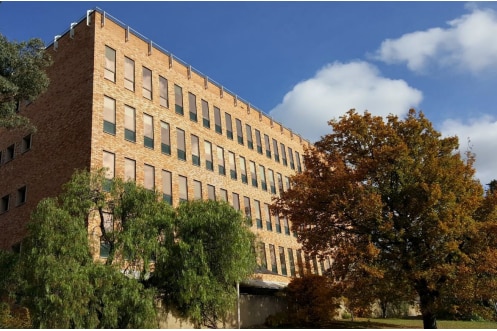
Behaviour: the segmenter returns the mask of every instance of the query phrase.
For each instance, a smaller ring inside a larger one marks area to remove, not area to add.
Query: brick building
[[[270,214],[268,208],[272,197],[290,186],[289,177],[302,167],[303,146],[310,143],[249,104],[103,11],[98,9],[91,11],[47,47],[55,63],[47,70],[51,81],[49,90],[32,103],[21,107],[21,113],[29,117],[38,130],[35,134],[0,129],[0,248],[13,249],[25,235],[30,213],[41,199],[59,194],[62,183],[67,182],[75,169],[109,168],[108,177],[122,177],[163,193],[163,197],[173,205],[188,199],[223,199],[252,218],[252,228],[261,242],[259,258],[262,269],[258,278],[267,282],[286,283],[299,272],[298,266],[305,259],[287,220]],[[309,263],[314,271],[321,273],[323,265],[314,260]]]

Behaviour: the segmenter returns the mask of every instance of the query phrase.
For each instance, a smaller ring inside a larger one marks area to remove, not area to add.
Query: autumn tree
[[[286,320],[294,325],[309,327],[322,327],[327,322],[333,320],[340,306],[338,295],[329,279],[323,276],[309,274],[302,277],[292,279],[292,280],[284,291],[286,295],[288,303],[288,316],[286,316]]]
[[[42,41],[36,38],[23,42],[9,42],[6,37],[0,34],[0,127],[11,129],[19,127],[33,129],[30,124],[27,118],[18,113],[18,109],[21,102],[30,102],[35,100],[39,95],[45,91],[49,84],[49,80],[44,70],[52,63]]]
[[[479,208],[475,212],[474,217],[476,221],[471,232],[468,232],[465,242],[461,243],[461,248],[464,252],[465,263],[458,267],[458,276],[448,290],[449,295],[445,297],[447,313],[458,318],[472,318],[497,319],[497,313],[497,200],[497,191],[494,186],[496,182],[492,181]]]
[[[181,203],[176,210],[176,216],[174,224],[175,241],[171,250],[161,251],[158,256],[151,282],[160,291],[163,300],[169,310],[178,313],[182,317],[188,318],[195,327],[207,326],[215,329],[234,309],[237,297],[236,283],[243,281],[254,272],[256,265],[254,245],[255,236],[246,225],[246,219],[242,214],[223,201],[204,201],[198,200]]]
[[[463,249],[469,234],[474,233],[475,222],[474,215],[481,203],[483,192],[482,186],[474,177],[474,156],[469,153],[462,155],[458,150],[458,137],[442,137],[420,111],[410,110],[404,121],[392,115],[385,119],[365,112],[363,116],[352,110],[338,120],[328,121],[333,131],[323,137],[305,155],[305,172],[294,176],[292,188],[283,193],[274,203],[274,210],[292,219],[294,229],[307,252],[332,256],[333,260],[331,271],[334,281],[358,281],[358,274],[365,273],[378,279],[397,279],[406,284],[405,293],[415,292],[419,299],[424,328],[436,328],[436,315],[448,285],[456,282],[458,270],[467,262],[467,251]]]

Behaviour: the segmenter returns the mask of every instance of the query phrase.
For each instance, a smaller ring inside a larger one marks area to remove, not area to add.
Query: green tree
[[[158,257],[152,280],[161,292],[166,306],[180,315],[187,318],[197,327],[205,326],[216,328],[218,322],[222,321],[235,306],[237,294],[235,285],[252,274],[256,266],[256,262],[254,246],[254,235],[246,225],[246,221],[242,214],[224,202],[212,201],[189,201],[181,204],[177,209],[174,232],[176,239],[171,250],[165,249]]]
[[[35,100],[39,95],[45,91],[49,84],[49,80],[44,70],[51,65],[51,60],[45,49],[43,42],[39,39],[34,38],[26,42],[9,42],[6,37],[0,33],[0,126],[9,129],[20,127],[33,129],[28,119],[17,112],[19,104],[24,101],[30,102]]]
[[[115,236],[114,246],[122,250],[118,253],[122,258],[132,244],[141,244],[141,236],[134,241],[127,242],[129,236],[137,235],[139,226],[143,226],[142,232],[147,234],[147,225],[153,226],[155,219],[150,209],[146,214],[141,209],[158,202],[157,196],[131,183],[125,184],[118,180],[110,184],[114,188],[108,192],[97,188],[107,187],[107,183],[101,172],[94,174],[86,172],[76,172],[59,197],[42,200],[34,212],[29,227],[29,235],[23,243],[19,261],[19,274],[20,284],[16,292],[22,304],[29,308],[34,327],[49,328],[145,328],[157,327],[157,317],[154,304],[155,289],[146,289],[141,281],[149,267],[143,263],[138,266],[135,262],[136,255],[144,251],[139,247],[127,264],[125,259],[105,264],[93,260],[89,243],[88,226],[95,218],[99,223],[99,210],[114,206],[109,211],[121,215],[118,211],[124,207],[119,204],[125,202],[128,194],[144,198],[139,203],[132,206],[127,215],[134,215],[137,225],[128,225],[114,224],[123,233]],[[122,195],[111,204],[109,199],[116,196],[118,191]],[[130,278],[124,274],[130,271]],[[137,280],[132,276],[138,275]]]
[[[459,268],[466,263],[467,254],[463,247],[475,226],[474,214],[481,203],[484,189],[474,177],[474,157],[468,152],[465,159],[458,151],[458,137],[442,138],[422,113],[411,110],[404,120],[392,115],[385,119],[373,116],[367,112],[361,115],[352,110],[338,120],[329,121],[334,133],[325,135],[305,155],[306,171],[293,177],[293,185],[275,201],[274,210],[290,218],[306,251],[333,256],[332,274],[335,281],[361,279],[353,275],[365,273],[378,278],[402,280],[406,285],[406,293],[415,292],[419,298],[424,328],[436,328],[436,315],[448,284],[454,284]]]

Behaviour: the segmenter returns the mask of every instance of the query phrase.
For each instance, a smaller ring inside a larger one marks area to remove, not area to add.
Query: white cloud
[[[285,95],[282,102],[269,112],[270,116],[301,135],[312,142],[318,141],[321,136],[331,132],[331,128],[326,123],[333,118],[337,119],[353,107],[360,113],[367,110],[374,115],[385,116],[392,114],[402,116],[411,108],[416,108],[422,100],[422,92],[411,87],[404,80],[395,80],[383,77],[375,66],[363,61],[344,63],[337,62],[327,65],[317,72],[315,76],[298,84],[289,92]]]
[[[490,69],[497,69],[497,16],[494,10],[488,9],[484,10],[473,8],[471,13],[467,14],[448,22],[448,28],[435,28],[405,34],[397,39],[388,39],[383,42],[373,58],[391,64],[405,62],[411,71],[421,72],[433,65],[454,68],[475,73]]]
[[[476,160],[475,167],[477,171],[476,175],[480,180],[483,185],[487,184],[492,180],[497,178],[497,119],[490,116],[483,116],[477,119],[473,119],[467,123],[457,120],[450,119],[443,122],[441,131],[444,136],[458,136],[461,152],[466,151],[470,146],[472,151],[476,156]]]

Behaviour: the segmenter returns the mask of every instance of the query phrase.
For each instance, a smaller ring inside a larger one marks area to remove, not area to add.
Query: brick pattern
[[[39,128],[34,140],[32,159],[13,160],[10,172],[5,171],[8,165],[0,165],[0,175],[10,179],[6,186],[11,191],[18,186],[28,182],[30,198],[21,212],[8,212],[0,216],[0,225],[4,230],[0,239],[5,248],[16,242],[5,238],[20,238],[25,232],[14,232],[15,224],[20,219],[27,220],[27,214],[42,197],[57,194],[62,183],[66,182],[75,168],[102,168],[104,150],[115,155],[115,176],[124,177],[124,159],[136,160],[136,182],[143,185],[145,165],[154,166],[155,189],[162,192],[162,169],[172,173],[172,193],[174,206],[179,202],[179,176],[188,177],[188,198],[194,198],[194,180],[202,182],[202,198],[208,199],[207,185],[214,186],[218,199],[222,189],[228,191],[228,201],[232,204],[232,192],[238,193],[242,212],[244,211],[244,196],[250,199],[251,215],[256,215],[254,199],[260,202],[263,228],[259,229],[254,218],[252,229],[266,245],[267,266],[271,270],[269,243],[275,247],[279,275],[264,274],[255,276],[267,280],[288,282],[290,273],[289,256],[285,256],[287,276],[282,276],[279,247],[283,247],[285,254],[292,248],[295,264],[297,260],[296,252],[300,247],[294,236],[285,234],[281,220],[282,233],[276,233],[275,217],[272,217],[272,231],[266,230],[265,203],[270,204],[272,197],[269,181],[269,169],[274,172],[276,191],[279,192],[277,173],[284,179],[295,173],[290,166],[289,148],[302,159],[304,145],[310,143],[211,82],[187,66],[154,47],[150,48],[150,44],[109,19],[102,20],[102,14],[94,11],[90,27],[84,20],[76,26],[74,40],[66,34],[62,37],[54,54],[55,63],[50,72],[52,83],[48,92],[27,111]],[[104,132],[103,119],[105,96],[116,100],[115,134]],[[136,109],[136,143],[125,139],[124,115],[125,105]],[[116,54],[115,82],[104,78],[106,46],[112,48]],[[144,147],[143,113],[153,117],[154,148]],[[135,67],[134,91],[125,88],[124,67],[126,57],[133,60]],[[171,155],[161,153],[161,121],[169,123],[170,129]],[[142,90],[143,66],[152,71],[152,99],[144,98]],[[169,108],[160,105],[159,76],[168,79]],[[185,131],[186,161],[177,157],[177,130]],[[200,166],[192,163],[191,134],[199,138]],[[212,144],[213,171],[206,170],[204,140]],[[182,89],[183,115],[179,115],[175,110],[175,84]],[[202,121],[202,99],[209,104],[210,128],[204,128]],[[224,148],[225,176],[218,173],[217,146]],[[222,134],[217,133],[214,128],[214,106],[221,110]],[[259,187],[253,187],[248,161],[255,161]],[[240,156],[246,159],[248,183],[242,183],[239,161]],[[285,145],[288,162],[286,166],[282,162],[283,151],[279,151],[279,162],[275,157],[273,139],[277,141],[278,150]],[[231,179],[228,152],[235,154],[237,178]],[[189,113],[191,99],[188,94],[194,94],[198,120],[192,122]],[[233,139],[227,137],[226,112],[232,117]],[[259,165],[265,166],[267,191],[262,190]],[[252,127],[253,149],[248,148],[245,125]],[[262,154],[258,153],[255,134],[256,129],[260,131],[263,148]],[[243,144],[238,142],[236,119],[242,123]],[[270,158],[266,156],[265,134],[269,137]],[[2,134],[2,141],[13,141],[20,138]],[[31,186],[36,193],[31,198]],[[14,177],[24,179],[14,181]]]

